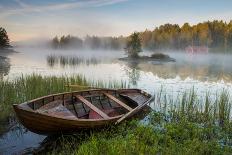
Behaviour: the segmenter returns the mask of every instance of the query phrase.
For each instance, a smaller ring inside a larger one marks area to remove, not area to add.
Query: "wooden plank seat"
[[[77,119],[77,117],[70,111],[64,106],[62,105],[63,101],[61,100],[56,100],[58,101],[54,101],[47,104],[43,106],[36,110],[37,112],[42,113],[43,113],[53,116],[64,118]]]
[[[112,95],[108,93],[104,93],[104,95],[108,97],[108,98],[112,100],[123,107],[129,111],[132,111],[133,109],[121,101],[116,98]]]
[[[50,109],[55,107],[63,103],[63,100],[57,100],[50,102],[44,105],[37,109],[37,111],[41,111]]]
[[[131,94],[125,93],[121,93],[120,96],[122,96],[130,100],[139,104],[142,104],[148,100],[148,98],[142,94],[138,93],[129,93]]]
[[[109,119],[110,117],[101,110],[87,100],[83,97],[79,95],[76,95],[77,100],[78,99],[86,105],[91,109],[93,110],[97,113],[103,118],[105,119]]]

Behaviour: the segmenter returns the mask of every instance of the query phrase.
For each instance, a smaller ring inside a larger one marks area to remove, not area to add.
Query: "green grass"
[[[70,91],[75,90],[85,89],[84,87],[80,88],[70,89],[64,85],[71,84],[83,86],[88,86],[108,88],[123,88],[128,87],[126,83],[122,81],[121,82],[111,81],[87,81],[85,77],[81,75],[77,75],[69,77],[64,77],[66,76],[58,77],[52,76],[42,77],[44,76],[33,74],[35,75],[26,76],[22,76],[12,81],[6,80],[0,80],[0,122],[1,124],[0,129],[0,133],[2,133],[10,120],[10,118],[14,118],[14,114],[12,106],[14,104],[19,104],[28,100],[43,96],[50,94]],[[7,124],[5,125],[2,124]]]
[[[87,85],[87,82],[84,77],[77,75],[78,76],[68,77],[44,77],[37,75],[33,75],[29,76],[22,76],[12,81],[4,80],[6,81],[0,81],[0,104],[1,108],[0,117],[1,118],[6,114],[4,113],[9,113],[9,110],[12,110],[12,104],[18,104],[31,99],[45,95],[66,91],[69,91],[69,88],[65,87],[66,84],[70,83],[72,84]]]
[[[146,121],[135,120],[123,123],[118,126],[113,126],[102,131],[91,131],[90,133],[82,132],[71,135],[64,135],[53,142],[52,145],[47,146],[45,152],[48,154],[87,154],[91,155],[106,154],[190,154],[232,154],[232,133],[231,110],[231,96],[225,90],[215,95],[208,93],[202,98],[193,90],[184,92],[176,97],[170,97],[166,91],[161,90],[157,92],[155,97],[156,109],[147,117]],[[106,87],[115,88],[128,87],[127,83],[123,82],[111,81],[107,82],[103,81],[87,81],[84,77],[79,75],[71,77],[44,77],[37,75],[23,76],[12,81],[0,81],[0,121],[8,118],[13,114],[12,109],[12,104],[21,102],[45,95],[55,93],[71,90],[64,85],[69,84],[88,85],[96,87]]]
[[[203,99],[197,96],[194,90],[189,91],[191,92],[186,92],[178,97],[176,100],[168,98],[164,92],[157,93],[156,97],[156,101],[160,100],[160,108],[150,114],[145,121],[133,120],[135,121],[126,122],[118,126],[109,128],[102,131],[93,131],[89,134],[83,133],[79,133],[74,135],[64,136],[60,138],[56,141],[56,145],[51,148],[47,148],[48,154],[62,154],[93,155],[110,154],[114,155],[125,154],[232,154],[232,123],[230,117],[231,101],[229,95],[226,91],[221,92],[216,99],[210,98],[210,94],[208,92]]]

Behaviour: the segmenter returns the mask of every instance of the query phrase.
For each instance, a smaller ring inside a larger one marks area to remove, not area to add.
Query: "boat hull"
[[[113,124],[119,119],[125,115],[120,115],[113,117],[108,118],[110,119],[78,119],[80,118],[72,119],[68,119],[60,117],[55,117],[48,114],[43,114],[36,111],[32,109],[27,104],[32,103],[32,101],[28,101],[27,103],[23,103],[18,105],[13,105],[16,115],[18,119],[26,128],[35,133],[40,134],[47,135],[63,133],[68,133],[75,132],[86,129],[98,129]],[[37,99],[33,100],[33,102],[37,102],[39,100],[44,100],[43,96],[42,98]],[[66,94],[68,93],[63,93]]]
[[[81,120],[71,120],[59,118],[32,112],[21,109],[19,107],[15,106],[14,105],[14,109],[19,120],[26,128],[33,132],[40,134],[46,134],[44,135],[50,134],[65,133],[77,131],[80,129],[100,128],[101,128],[110,124],[111,124],[117,120],[119,118],[116,118],[108,120],[89,120],[89,119],[85,121]]]

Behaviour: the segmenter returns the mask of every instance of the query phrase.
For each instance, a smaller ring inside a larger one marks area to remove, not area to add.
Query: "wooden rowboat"
[[[79,129],[83,129],[100,128],[110,124],[116,124],[132,116],[142,109],[147,103],[151,102],[152,96],[145,92],[138,89],[93,89],[95,90],[80,91],[63,93],[46,96],[39,98],[17,105],[13,105],[14,109],[19,120],[26,128],[33,132],[40,134],[52,134],[69,132],[73,132]]]

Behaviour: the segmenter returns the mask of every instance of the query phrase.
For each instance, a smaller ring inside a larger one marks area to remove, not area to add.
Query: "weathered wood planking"
[[[102,116],[102,118],[107,119],[111,118],[102,111],[98,108],[92,104],[87,100],[83,97],[79,95],[76,96],[76,97],[90,108],[96,112],[101,116]]]
[[[99,89],[97,90],[92,90],[69,92],[54,94],[42,97],[17,105],[13,105],[14,109],[19,120],[23,125],[31,131],[36,133],[49,135],[50,134],[56,134],[62,132],[74,132],[80,129],[102,128],[103,127],[110,124],[113,124],[125,116],[129,113],[130,116],[140,110],[135,108],[135,110],[127,105],[138,106],[138,103],[123,99],[123,103],[121,100],[120,94],[124,94],[128,95],[136,93],[142,95],[145,99],[149,100],[152,96],[137,89]],[[91,116],[90,112],[93,112],[89,109],[92,109],[98,113],[102,118],[95,119],[97,118]],[[120,107],[110,106],[113,102],[109,102],[107,98],[108,98],[114,101],[114,104],[118,103]],[[91,103],[84,97],[91,97]],[[133,112],[127,112],[126,110],[132,109]],[[101,106],[101,104],[110,104],[107,106]],[[110,94],[116,94],[114,96]],[[107,97],[102,97],[107,95]]]
[[[130,111],[134,110],[132,108],[128,106],[124,103],[119,100],[112,95],[107,93],[102,93],[105,95],[108,97],[110,97],[108,98],[112,100],[123,107],[129,111]]]

